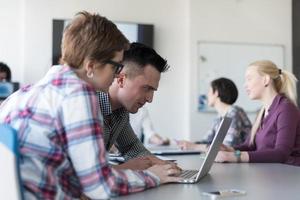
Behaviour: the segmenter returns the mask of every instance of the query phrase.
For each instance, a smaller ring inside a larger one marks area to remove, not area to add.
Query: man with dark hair
[[[240,106],[233,105],[236,101],[238,97],[238,90],[234,82],[229,79],[225,78],[219,78],[212,81],[210,87],[208,94],[208,106],[215,108],[218,113],[218,117],[214,120],[212,128],[207,132],[206,137],[202,141],[195,143],[187,141],[178,141],[178,145],[183,149],[191,149],[195,150],[206,151],[206,145],[211,143],[218,129],[222,119],[225,115],[232,118],[232,122],[223,143],[229,146],[234,146],[243,143],[251,130],[251,123],[244,110]]]
[[[151,103],[153,98],[154,91],[158,89],[159,82],[161,73],[167,71],[169,67],[166,60],[156,53],[156,51],[140,43],[132,43],[129,50],[125,51],[123,61],[124,67],[120,73],[116,77],[110,88],[108,93],[99,92],[99,97],[100,107],[104,116],[104,139],[107,151],[114,145],[127,160],[131,159],[132,160],[118,167],[140,169],[147,168],[153,164],[162,162],[149,152],[135,134],[129,122],[129,113],[135,113],[146,103]]]

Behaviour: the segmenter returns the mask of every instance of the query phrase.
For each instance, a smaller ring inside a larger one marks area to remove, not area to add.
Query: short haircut
[[[115,24],[106,18],[97,14],[91,14],[85,11],[77,14],[76,16],[66,28],[63,33],[62,46],[62,57],[61,62],[67,64],[71,67],[76,68],[80,68],[83,64],[84,60],[87,59],[93,60],[105,63],[108,60],[112,59],[117,51],[119,51],[127,49],[129,45],[129,41],[127,39],[118,29]]]
[[[220,98],[221,102],[232,105],[233,104],[235,103],[238,97],[238,90],[234,82],[229,79],[221,77],[221,78],[216,79],[211,82],[211,85],[213,92],[217,91],[218,93],[218,97]]]
[[[2,73],[6,73],[6,81],[10,82],[11,80],[11,71],[7,64],[6,64],[2,62],[0,62],[0,72]]]
[[[155,69],[161,73],[166,71],[168,70],[170,66],[168,65],[167,60],[163,58],[153,49],[143,44],[134,42],[136,43],[131,43],[130,48],[124,52],[124,56],[123,61],[125,65],[125,69],[128,76],[131,77],[135,77],[136,75],[141,73],[143,68],[147,65],[152,65]],[[133,63],[133,65],[132,65],[128,63]]]

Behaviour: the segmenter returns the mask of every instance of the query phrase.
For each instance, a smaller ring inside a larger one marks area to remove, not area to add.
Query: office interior
[[[0,50],[1,60],[7,63],[11,68],[13,76],[13,81],[19,81],[22,85],[36,82],[45,74],[52,64],[52,21],[56,19],[70,19],[78,12],[84,10],[91,12],[96,12],[114,21],[154,24],[154,47],[162,56],[166,58],[171,66],[170,70],[162,75],[158,91],[155,94],[153,102],[147,105],[157,132],[167,137],[180,139],[199,140],[210,127],[211,121],[216,116],[216,112],[198,112],[198,92],[197,67],[198,63],[197,45],[199,41],[208,41],[264,44],[279,44],[284,46],[284,68],[292,72],[296,57],[293,53],[293,6],[298,1],[286,0],[154,0],[150,1],[142,0],[15,0],[6,1],[1,0],[0,13]],[[256,117],[252,111],[249,115],[252,120]]]

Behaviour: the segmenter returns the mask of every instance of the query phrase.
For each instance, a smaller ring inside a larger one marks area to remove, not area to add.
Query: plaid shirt
[[[97,95],[94,89],[76,76],[76,75],[68,66],[54,66],[49,71],[44,78],[34,85],[25,87],[12,95],[0,106],[0,122],[9,124],[18,131],[18,136],[20,145],[21,169],[21,176],[24,186],[26,199],[70,199],[79,198],[82,193],[91,198],[101,199],[124,194],[140,191],[146,188],[157,186],[159,183],[159,179],[148,171],[116,170],[110,167],[107,160],[107,155],[104,144],[101,123],[101,115],[99,111]]]
[[[134,132],[129,122],[129,114],[127,110],[123,107],[119,109],[112,111],[111,105],[110,103],[108,93],[98,92],[98,96],[101,110],[104,116],[104,141],[107,152],[114,143],[115,145],[126,160],[136,157],[147,155],[151,155],[151,153],[145,148],[143,144],[138,138]]]
[[[251,122],[247,116],[247,115],[243,109],[237,106],[232,106],[229,110],[226,115],[227,116],[232,118],[232,122],[229,129],[227,134],[223,142],[223,144],[230,146],[236,146],[234,145],[242,144],[246,139],[249,134],[250,134],[252,125],[251,126]],[[222,119],[222,117],[219,117],[214,120],[212,128],[207,132],[207,136],[204,140],[205,143],[211,143],[218,129]]]

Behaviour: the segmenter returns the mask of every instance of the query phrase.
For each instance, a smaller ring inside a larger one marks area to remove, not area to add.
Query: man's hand
[[[144,157],[140,157],[131,159],[126,162],[122,164],[113,166],[113,168],[118,169],[126,169],[139,170],[143,170],[147,169],[153,165],[151,159],[146,156]]]
[[[169,161],[165,161],[160,159],[153,155],[148,155],[150,156],[145,156],[131,159],[124,163],[119,165],[113,166],[116,169],[125,169],[140,170],[144,170],[154,165],[162,165],[171,164],[176,166],[177,170],[181,170],[177,165]]]
[[[153,173],[157,176],[159,177],[161,184],[167,183],[170,182],[177,182],[183,179],[177,176],[181,173],[181,171],[175,163],[168,163],[170,164],[159,165],[155,165],[148,169],[149,171]]]

